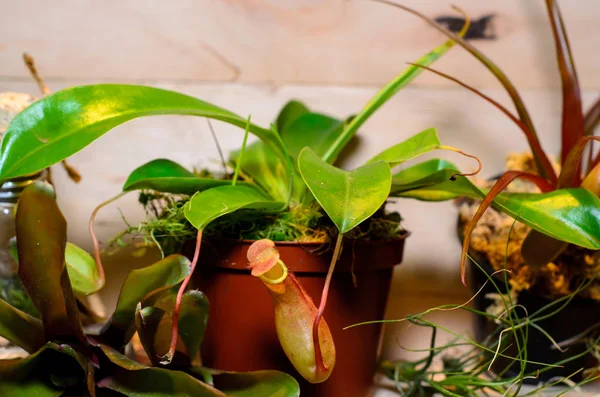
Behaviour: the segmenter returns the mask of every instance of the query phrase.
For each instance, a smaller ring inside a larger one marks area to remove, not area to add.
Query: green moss
[[[204,236],[209,237],[256,240],[266,238],[276,241],[327,242],[335,240],[337,233],[336,228],[316,202],[311,204],[293,207],[288,211],[277,214],[267,214],[253,210],[242,210],[218,219],[210,224],[204,231]],[[130,226],[113,240],[113,244],[123,245],[124,236],[133,235],[141,237],[146,244],[159,244],[164,254],[178,252],[185,241],[194,238],[197,232],[185,218],[183,209],[189,198],[185,195],[180,197],[150,192],[140,192],[139,202],[145,207],[148,219],[137,226]],[[400,224],[401,218],[397,212],[386,212],[385,205],[370,218],[348,233],[347,238],[367,240],[384,240],[396,238],[405,233]]]

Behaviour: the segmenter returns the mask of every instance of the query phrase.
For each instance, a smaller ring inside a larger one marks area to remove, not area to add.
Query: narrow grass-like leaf
[[[418,17],[444,34],[470,53],[488,69],[498,80],[506,90],[516,107],[520,119],[531,133],[533,141],[537,142],[536,146],[539,145],[539,139],[528,111],[521,97],[516,88],[500,68],[487,57],[470,43],[431,19],[417,11],[403,5],[386,0],[372,0],[401,9]],[[551,178],[550,170],[545,167],[541,160],[536,158],[536,161],[541,172],[544,177]],[[532,152],[536,153],[534,147],[532,147]],[[421,62],[416,62],[422,65],[427,65]]]
[[[539,141],[525,123],[524,123],[498,102],[483,93],[479,90],[453,77],[429,67],[419,65],[420,67],[449,80],[454,82],[479,96],[497,108],[519,127],[525,135],[540,169],[540,174],[547,176],[550,181],[554,184],[556,183],[556,175],[549,159],[544,150],[543,150]]]
[[[561,188],[578,186],[580,182],[580,165],[586,145],[590,142],[594,140],[600,141],[600,137],[590,136],[581,136],[574,144],[564,160],[562,170],[558,182],[558,187]]]
[[[372,114],[384,104],[401,89],[406,86],[422,73],[422,69],[418,67],[411,65],[382,88],[345,127],[343,131],[322,157],[327,163],[334,163],[337,158],[343,149],[357,132],[360,127],[369,119]],[[453,47],[454,43],[454,38],[451,39],[428,53],[414,63],[422,65],[429,65],[437,60]],[[460,34],[464,34],[470,23],[466,22]]]
[[[577,142],[584,134],[584,122],[581,99],[581,94],[574,61],[572,56],[567,34],[558,5],[556,0],[546,0],[546,3],[553,33],[557,56],[558,65],[561,77],[563,98],[562,119],[562,129],[561,162],[565,162],[572,149]]]

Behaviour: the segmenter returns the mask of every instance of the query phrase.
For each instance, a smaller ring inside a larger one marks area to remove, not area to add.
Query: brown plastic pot
[[[401,264],[405,237],[396,240],[375,242],[361,241],[346,241],[332,280],[325,316],[335,341],[337,358],[333,373],[327,381],[314,385],[307,382],[295,371],[280,346],[275,330],[273,308],[268,292],[261,281],[250,275],[247,265],[246,252],[253,241],[207,240],[203,242],[199,264],[193,279],[193,286],[203,291],[209,298],[211,310],[202,348],[203,364],[217,369],[237,371],[272,369],[283,371],[296,377],[303,397],[365,397],[373,394],[373,376],[377,366],[382,328],[381,324],[367,325],[346,330],[342,328],[364,321],[383,319],[394,265]],[[332,253],[328,251],[320,255],[312,254],[322,248],[320,243],[278,242],[277,246],[282,259],[293,272],[312,299],[318,305]],[[193,243],[185,246],[183,252],[190,258],[193,252]],[[357,286],[352,282],[352,266],[356,276]]]

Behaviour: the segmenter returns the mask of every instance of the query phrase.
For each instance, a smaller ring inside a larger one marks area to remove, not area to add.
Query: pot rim
[[[375,240],[351,239],[348,238],[343,241],[347,242],[351,241],[355,244],[368,245],[375,245],[389,242],[390,243],[401,241],[409,237],[412,233],[407,230],[396,238]],[[300,241],[273,241],[276,245],[289,246],[321,246],[325,244],[329,241],[308,241],[304,242]],[[251,244],[257,241],[256,239],[242,239],[224,238],[207,236],[205,239],[215,241],[220,241],[235,244]]]

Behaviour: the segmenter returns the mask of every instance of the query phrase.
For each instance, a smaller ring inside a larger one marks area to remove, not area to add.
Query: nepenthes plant
[[[192,271],[198,265],[203,234],[209,225],[223,217],[250,212],[262,215],[287,213],[301,206],[314,205],[326,213],[337,230],[334,252],[312,328],[315,362],[323,361],[318,356],[320,326],[326,305],[330,281],[345,238],[358,226],[378,211],[389,197],[412,197],[437,201],[453,199],[460,196],[485,197],[487,192],[474,186],[467,177],[473,173],[462,173],[446,160],[436,159],[415,165],[394,173],[392,169],[423,154],[436,150],[461,151],[441,144],[435,129],[428,129],[383,151],[359,168],[349,171],[336,167],[336,162],[353,137],[375,111],[453,46],[460,34],[422,57],[386,85],[355,115],[342,120],[311,111],[303,104],[293,101],[286,105],[271,128],[265,128],[218,106],[177,92],[142,86],[105,84],[75,87],[60,91],[35,103],[15,117],[3,138],[0,149],[0,181],[45,168],[68,157],[119,125],[135,118],[163,114],[199,116],[228,123],[245,130],[244,142],[240,151],[230,155],[236,169],[231,179],[201,178],[174,161],[159,159],[143,165],[131,174],[118,197],[130,191],[148,189],[168,194],[182,194],[190,196],[182,206],[184,218],[194,229],[196,240],[191,266]],[[590,219],[570,217],[573,208],[594,203],[597,198],[579,189],[561,189],[539,195],[499,194],[491,198],[495,205],[535,229],[567,242],[591,248],[600,247],[600,243]],[[191,274],[181,282],[175,301],[169,349],[161,353],[159,362],[165,366],[174,359],[179,339],[179,316]],[[557,217],[569,221],[559,225],[539,222]],[[250,132],[258,137],[258,141],[246,147],[246,137]],[[564,204],[559,207],[547,207],[549,199]],[[95,241],[97,264],[101,266],[98,245]],[[326,377],[316,376],[312,380],[323,381]],[[305,368],[297,368],[300,373],[308,373]],[[295,313],[287,313],[288,321]]]

